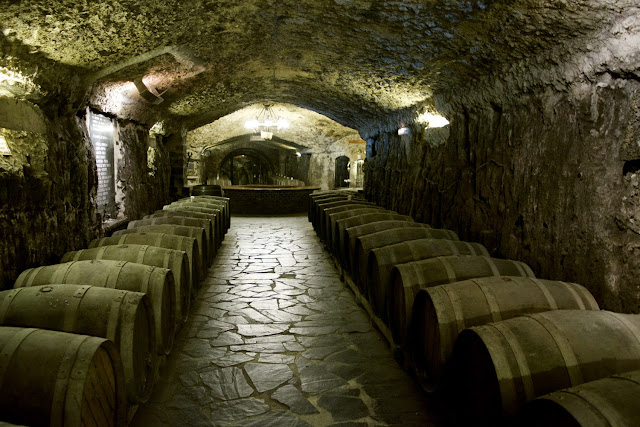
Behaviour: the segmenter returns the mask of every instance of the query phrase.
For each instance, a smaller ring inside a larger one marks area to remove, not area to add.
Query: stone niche
[[[572,281],[587,286],[604,309],[640,313],[640,294],[637,289],[637,279],[640,275],[640,203],[638,164],[639,120],[637,108],[640,85],[637,81],[621,80],[615,84],[594,86],[565,94],[551,93],[505,98],[502,103],[452,104],[447,139],[442,143],[442,131],[420,128],[412,128],[412,135],[401,137],[391,132],[380,132],[374,139],[375,156],[368,158],[365,191],[367,198],[391,209],[410,214],[417,220],[456,231],[461,239],[483,243],[493,256],[522,260],[530,265],[539,278]]]

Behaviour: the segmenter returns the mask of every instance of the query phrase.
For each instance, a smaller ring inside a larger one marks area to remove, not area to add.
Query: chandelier
[[[269,140],[273,138],[273,128],[277,129],[278,131],[289,128],[289,122],[283,118],[275,114],[272,108],[273,104],[264,104],[263,108],[256,118],[245,122],[245,128],[251,130],[255,133],[259,133],[262,139]]]

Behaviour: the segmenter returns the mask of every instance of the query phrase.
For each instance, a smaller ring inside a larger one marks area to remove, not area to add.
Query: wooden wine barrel
[[[191,190],[191,195],[194,196],[206,195],[211,196],[222,196],[223,194],[222,189],[220,185],[194,185]]]
[[[106,260],[125,261],[171,269],[175,282],[175,291],[174,300],[176,304],[176,321],[179,325],[187,320],[189,312],[192,287],[187,252],[147,245],[114,245],[112,246],[104,246],[65,253],[60,263],[85,260]]]
[[[6,421],[20,425],[83,426],[88,425],[123,426],[127,424],[126,415],[127,407],[123,367],[118,351],[112,342],[103,338],[30,328],[0,327],[0,416]]]
[[[523,403],[552,392],[609,376],[640,369],[640,315],[614,313],[606,311],[557,310],[534,314],[530,314],[463,330],[456,340],[451,358],[451,378],[447,380],[451,386],[461,407],[473,419],[491,426],[503,416],[508,418],[513,415]]]
[[[115,343],[121,357],[124,370],[125,386],[129,403],[133,405],[146,402],[151,394],[155,380],[155,374],[157,367],[156,344],[153,313],[148,295],[142,293],[97,287],[74,285],[58,285],[21,288],[0,292],[0,325],[39,328],[99,337],[108,339]]]
[[[350,271],[353,279],[357,282],[359,275],[359,269],[355,261],[355,250],[356,238],[377,232],[391,229],[413,227],[432,228],[427,224],[417,223],[413,221],[393,220],[381,220],[351,227],[346,230],[349,238],[348,247],[348,257],[351,261]]]
[[[192,298],[195,298],[196,292],[200,287],[200,276],[199,251],[196,239],[193,238],[164,233],[146,233],[128,234],[103,238],[94,240],[89,244],[89,248],[95,248],[105,246],[121,245],[125,244],[130,245],[146,245],[182,251],[186,253],[188,260],[189,274],[192,286],[190,292]]]
[[[335,200],[325,202],[321,202],[316,204],[316,221],[313,226],[318,229],[326,222],[325,213],[327,209],[343,206],[349,206],[358,205],[362,207],[371,206],[375,206],[375,204],[364,200],[352,198]],[[340,210],[335,210],[331,213],[342,211]]]
[[[415,366],[420,375],[435,384],[440,380],[444,365],[449,359],[456,338],[463,329],[508,319],[519,315],[560,309],[599,310],[599,306],[589,291],[578,284],[522,277],[494,276],[473,279],[422,289],[416,295],[413,306],[411,323],[407,340],[412,351]]]
[[[220,209],[210,209],[202,207],[197,207],[192,204],[183,204],[179,205],[167,205],[163,207],[163,210],[181,212],[197,212],[211,214],[216,215],[217,228],[222,231],[220,234],[221,239],[224,239],[224,235],[226,232],[225,222],[226,220]]]
[[[407,241],[422,239],[443,239],[447,240],[458,241],[458,237],[456,233],[450,230],[442,229],[434,229],[418,223],[413,223],[413,227],[410,226],[399,229],[390,229],[361,236],[355,239],[354,252],[355,256],[353,260],[354,268],[352,271],[358,271],[355,275],[355,280],[361,290],[365,295],[369,295],[369,289],[372,285],[369,280],[377,280],[377,278],[368,276],[370,271],[375,272],[375,268],[370,270],[368,265],[370,252],[375,249],[400,243]],[[381,286],[385,286],[383,280],[381,280]]]
[[[357,226],[383,220],[400,220],[410,222],[414,222],[412,217],[405,215],[401,215],[395,212],[389,211],[381,211],[378,212],[360,215],[336,221],[337,233],[337,237],[334,248],[334,253],[347,271],[351,271],[351,260],[348,256],[349,252],[348,246],[349,240],[347,229]]]
[[[324,230],[326,239],[325,244],[330,249],[334,247],[334,242],[336,242],[338,237],[337,238],[338,231],[336,223],[340,220],[364,214],[384,212],[390,212],[385,209],[375,206],[360,207],[356,205],[356,208],[343,211],[342,212],[332,213],[328,215],[328,228]]]
[[[224,201],[211,200],[207,200],[192,198],[187,199],[182,199],[178,201],[172,203],[168,206],[181,207],[186,206],[203,208],[208,209],[216,210],[220,211],[221,215],[221,220],[222,232],[226,233],[230,223],[230,217],[229,212],[228,203]]]
[[[387,318],[395,343],[399,345],[404,344],[406,331],[411,319],[413,303],[416,295],[420,289],[474,278],[492,276],[510,276],[535,277],[529,266],[522,262],[511,260],[497,259],[484,256],[443,256],[434,258],[397,265],[392,269],[391,278],[392,287],[386,302]]]
[[[230,198],[221,198],[206,196],[201,196],[199,197],[193,197],[186,199],[181,199],[173,203],[172,205],[194,204],[198,206],[221,210],[223,218],[222,224],[223,228],[222,232],[225,234],[230,226],[230,219],[231,215],[230,206]]]
[[[214,232],[216,244],[216,251],[220,248],[225,234],[220,229],[218,223],[219,215],[204,213],[200,212],[172,210],[158,210],[151,214],[147,215],[142,219],[160,218],[167,217],[190,218],[206,219],[211,221]]]
[[[489,256],[488,252],[485,247],[477,243],[465,242],[454,240],[426,238],[426,239],[407,240],[399,243],[370,250],[368,260],[370,271],[367,275],[368,280],[362,290],[367,295],[373,309],[382,319],[386,321],[386,302],[392,287],[391,272],[395,265],[443,256],[460,255],[468,255]]]
[[[165,224],[163,225],[152,225],[140,226],[133,229],[120,230],[113,233],[111,237],[115,237],[128,234],[134,234],[142,232],[153,233],[162,233],[173,234],[178,236],[191,237],[196,239],[198,247],[198,251],[200,258],[201,275],[205,275],[208,267],[211,263],[213,259],[209,255],[208,245],[203,227],[195,227],[170,224]]]
[[[320,228],[320,232],[319,236],[322,241],[329,244],[331,237],[331,230],[333,224],[331,220],[332,215],[343,214],[354,210],[366,208],[381,210],[385,210],[383,208],[372,205],[367,205],[363,206],[361,203],[353,202],[352,203],[344,205],[323,209],[320,213],[321,217]],[[337,218],[344,218],[344,215]]]
[[[637,404],[640,399],[640,370],[638,370],[589,382],[570,388],[554,392],[536,399],[524,405],[514,424],[523,427],[623,427],[640,425],[640,409]]]
[[[175,315],[174,288],[175,284],[171,270],[123,261],[99,260],[77,261],[29,269],[22,272],[15,283],[14,288],[44,285],[71,284],[94,286],[148,293],[153,309],[157,349],[158,354],[169,354],[173,343],[176,328]]]
[[[143,226],[158,225],[178,225],[182,226],[203,228],[205,233],[205,245],[211,261],[215,258],[218,246],[214,238],[215,234],[211,220],[185,217],[176,217],[160,217],[131,221],[128,224],[128,229],[135,229]]]

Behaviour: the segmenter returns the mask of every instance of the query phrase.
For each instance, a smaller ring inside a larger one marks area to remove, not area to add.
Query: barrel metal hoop
[[[124,244],[126,242],[128,235],[126,234],[122,234],[124,235],[121,235],[119,240],[118,243],[119,244]]]
[[[123,306],[122,302],[125,297],[126,299],[127,291],[119,291],[113,299],[111,303],[107,325],[107,334],[106,338],[117,344],[118,344],[117,338],[119,321],[120,315],[120,311]]]
[[[64,412],[65,408],[66,392],[71,374],[72,369],[75,363],[78,352],[78,349],[87,337],[82,335],[75,335],[68,345],[59,366],[56,377],[56,381],[54,387],[52,403],[51,425],[63,425],[65,418]]]
[[[619,410],[612,406],[607,399],[603,399],[598,393],[595,393],[585,388],[579,388],[575,389],[570,389],[562,390],[562,392],[573,396],[585,402],[588,409],[598,414],[611,426],[621,426],[628,425],[629,419],[622,416]]]
[[[624,315],[620,315],[622,314],[603,310],[601,312],[606,314],[616,319],[626,327],[633,336],[638,343],[640,350],[640,332],[637,327],[626,319]]]
[[[548,289],[539,279],[533,278],[529,278],[529,280],[535,284],[539,289],[545,298],[548,304],[550,309],[555,310],[559,309],[558,308],[558,307],[555,300],[551,294]],[[584,305],[580,308],[584,309]]]
[[[538,322],[551,336],[558,348],[563,358],[572,387],[583,383],[584,381],[582,373],[575,354],[567,338],[557,327],[551,320],[547,319],[544,313],[539,313],[536,315],[525,315],[528,317]]]
[[[460,253],[459,249],[458,248],[451,239],[445,239],[444,240],[451,250],[453,255],[459,255]],[[468,243],[464,242],[468,245],[469,247]]]
[[[446,258],[444,257],[437,257],[437,258],[441,263],[445,269],[449,283],[455,282],[457,280],[455,272],[453,268]]]
[[[66,332],[74,332],[77,319],[79,312],[78,308],[84,296],[91,286],[84,285],[75,291],[72,298],[67,299],[68,303],[65,309],[65,312],[63,324],[63,330]]]
[[[526,357],[515,335],[502,323],[494,323],[490,325],[500,332],[509,345],[509,347],[513,354],[517,364],[525,395],[526,400],[532,400],[536,398],[535,390],[531,373]],[[513,395],[516,403],[518,400],[516,395]],[[512,376],[512,381],[515,381],[515,377]]]
[[[116,289],[117,283],[118,283],[118,279],[122,270],[127,263],[126,261],[118,261],[115,265],[116,268],[111,269],[107,278],[105,285],[106,288]]]
[[[8,292],[2,303],[0,306],[0,325],[4,324],[4,319],[8,310],[16,295],[21,292],[25,288],[17,288]],[[1,380],[0,383],[1,385]]]
[[[470,279],[479,289],[485,298],[485,299],[490,310],[491,317],[493,322],[498,322],[502,320],[501,313],[499,306],[493,294],[488,287],[482,284],[479,280],[475,279]]]
[[[501,274],[499,270],[491,257],[488,257],[484,256],[481,258],[483,258],[491,270],[494,276],[500,276]]]
[[[166,268],[171,268],[171,264],[170,263],[171,259],[174,257],[175,253],[173,250],[166,250],[165,253],[163,261],[163,267]]]
[[[97,252],[96,257],[95,259],[99,260],[103,259],[104,254],[109,247],[110,246],[101,246]]]
[[[147,273],[142,284],[140,292],[145,293],[149,292],[148,291],[151,278],[156,268],[155,266],[149,266],[149,267],[146,272]]]
[[[446,230],[449,235],[449,240],[452,240],[459,241],[459,238],[455,232],[451,230]]]
[[[572,295],[576,301],[578,305],[580,310],[585,310],[586,308],[582,299],[571,284],[564,282],[559,282],[563,284]]]
[[[59,266],[65,266],[65,268],[63,269],[58,268],[55,272],[52,278],[52,283],[57,284],[62,284],[67,283],[66,279],[71,270],[72,266],[75,265],[76,261],[75,261],[64,264],[60,264]]]
[[[512,407],[517,405],[517,394],[515,380],[512,365],[507,359],[506,354],[501,350],[505,347],[502,340],[506,339],[500,330],[496,327],[497,323],[479,327],[477,333],[489,351],[491,359],[493,363],[497,378],[503,407]],[[492,348],[496,348],[498,351],[491,351]]]
[[[136,262],[136,263],[143,264],[145,259],[146,253],[149,247],[149,245],[143,245],[140,249],[137,255]]]
[[[527,277],[529,276],[522,267],[522,265],[517,261],[511,260],[512,264],[515,265],[516,268],[520,274],[521,277]]]
[[[155,246],[161,247],[162,245],[162,241],[165,235],[165,233],[162,233],[156,237]]]
[[[76,261],[80,260],[80,257],[83,251],[84,250],[78,250],[80,251],[75,251],[74,255],[72,259],[72,261]]]
[[[449,287],[445,285],[440,288],[445,291],[445,293],[448,297],[453,308],[454,315],[457,328],[457,331],[460,332],[465,329],[464,316],[461,309],[462,305],[459,297],[455,291]]]
[[[38,330],[34,328],[27,328],[20,330],[8,340],[4,346],[0,350],[0,384],[2,384],[4,380],[4,376],[6,373],[8,368],[11,361],[14,356],[17,349],[26,338],[31,334]]]
[[[31,270],[25,286],[23,287],[30,287],[32,286],[35,279],[38,274],[42,269],[44,267],[38,267],[36,268]]]
[[[66,394],[64,412],[65,410],[65,419],[71,419],[72,415],[81,413],[82,403],[77,397],[82,395],[90,367],[93,356],[96,351],[96,345],[90,341],[93,337],[83,337],[86,339],[78,346],[78,352],[69,381]]]

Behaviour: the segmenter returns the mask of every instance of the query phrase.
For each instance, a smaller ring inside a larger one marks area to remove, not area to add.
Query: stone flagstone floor
[[[346,285],[341,282],[336,268],[304,215],[284,217],[232,217],[232,225],[192,307],[190,318],[178,334],[173,352],[169,357],[150,401],[139,408],[131,426],[209,426],[213,425],[270,426],[363,426],[371,425],[446,426],[443,415],[393,359],[390,349]]]

